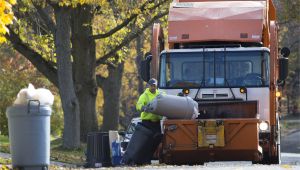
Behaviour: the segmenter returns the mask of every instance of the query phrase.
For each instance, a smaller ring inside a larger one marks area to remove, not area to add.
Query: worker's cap
[[[155,78],[151,78],[148,82],[149,85],[156,85],[157,87],[157,80]]]

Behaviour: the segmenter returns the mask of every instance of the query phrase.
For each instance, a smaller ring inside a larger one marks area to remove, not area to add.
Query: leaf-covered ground
[[[51,148],[50,155],[51,153],[50,159],[51,161],[55,161],[70,164],[79,165],[83,165],[85,162],[85,153],[86,145],[84,144],[83,143],[79,149],[72,150],[63,148],[62,145],[62,139],[60,138],[58,138],[51,141]],[[10,153],[9,142],[9,140],[7,136],[0,135],[0,152],[5,153]],[[0,156],[0,164],[10,164],[10,159],[1,158]]]
[[[59,138],[54,140],[51,142],[51,160],[53,161],[57,161],[71,164],[82,165],[85,163],[85,153],[86,145],[84,144],[81,145],[81,148],[73,150],[63,148],[62,145],[62,140],[63,139]]]

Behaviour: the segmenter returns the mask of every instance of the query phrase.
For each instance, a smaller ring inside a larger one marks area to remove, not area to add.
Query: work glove
[[[142,106],[141,111],[145,112],[147,110],[147,106]]]

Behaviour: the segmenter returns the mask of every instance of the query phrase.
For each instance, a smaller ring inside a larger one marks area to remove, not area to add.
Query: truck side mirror
[[[288,74],[288,57],[290,53],[290,52],[289,48],[285,47],[284,47],[280,50],[281,56],[278,60],[279,68],[279,76],[278,80],[279,84],[284,84],[284,80],[287,78]]]
[[[148,82],[150,79],[150,64],[152,57],[151,53],[150,55],[149,53],[148,56],[146,52],[146,56],[144,60],[142,60],[141,65],[141,70],[140,74],[142,79],[146,82]]]
[[[280,51],[281,55],[285,58],[287,58],[289,56],[290,52],[289,48],[285,47],[283,47]]]
[[[287,78],[288,74],[288,58],[279,58],[279,80],[280,82],[285,80]]]

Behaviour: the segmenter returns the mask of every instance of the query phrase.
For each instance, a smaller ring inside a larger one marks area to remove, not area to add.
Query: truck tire
[[[281,147],[280,149],[281,145],[280,147],[281,139],[281,133],[280,122],[279,115],[280,114],[276,113],[276,130],[277,134],[276,147],[276,152],[277,154],[271,158],[271,159],[270,163],[273,164],[280,164],[281,162]]]
[[[275,143],[276,155],[272,156],[271,153],[271,151],[264,151],[263,153],[263,157],[262,164],[280,164],[281,162],[281,151],[280,147],[281,133],[279,118],[278,112],[276,115],[276,123],[275,130],[276,134],[277,134]],[[269,147],[272,148],[272,146]]]

